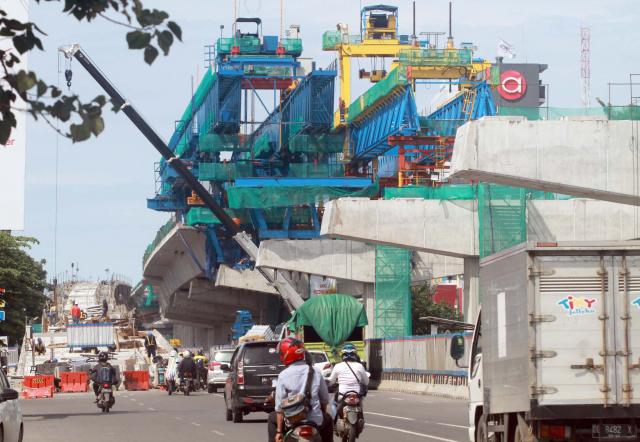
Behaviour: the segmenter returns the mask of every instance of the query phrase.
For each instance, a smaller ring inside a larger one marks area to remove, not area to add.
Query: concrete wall
[[[210,352],[210,348],[228,343],[231,327],[231,323],[220,324],[214,327],[207,328],[205,327],[195,327],[191,325],[182,323],[176,323],[173,327],[173,338],[180,339],[182,343],[182,348],[197,349],[202,348]]]
[[[567,120],[553,121],[529,121],[521,117],[486,117],[467,123],[458,129],[455,142],[451,167],[452,177],[545,190],[582,197],[636,205],[640,205],[640,187],[638,147],[638,139],[633,138],[637,131],[637,121],[610,121],[588,117],[574,117]]]
[[[451,335],[435,335],[431,336],[415,336],[393,339],[367,339],[367,348],[369,368],[372,379],[380,382],[380,389],[433,394],[457,397],[466,397],[467,391],[467,370],[456,366],[455,362],[449,355]],[[469,352],[471,345],[471,334],[466,334],[467,344],[465,348]],[[467,362],[468,354],[461,360],[462,366]]]

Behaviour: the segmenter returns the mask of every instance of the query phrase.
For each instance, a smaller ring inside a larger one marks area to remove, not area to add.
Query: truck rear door
[[[614,260],[614,272],[616,293],[613,297],[615,308],[615,318],[616,362],[615,366],[616,376],[618,380],[617,389],[618,402],[625,406],[640,402],[640,256],[617,256]]]
[[[533,304],[534,313],[530,319],[535,336],[535,347],[531,349],[531,355],[535,368],[535,382],[532,386],[532,393],[540,405],[580,404],[611,404],[617,402],[615,359],[615,336],[613,325],[615,309],[611,286],[613,263],[613,257],[585,256],[535,256],[532,276],[535,286]]]

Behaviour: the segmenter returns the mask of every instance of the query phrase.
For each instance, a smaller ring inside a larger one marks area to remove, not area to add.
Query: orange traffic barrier
[[[88,392],[89,381],[88,374],[85,372],[64,372],[60,374],[60,387],[62,392]]]
[[[23,386],[27,388],[36,389],[47,387],[54,387],[54,375],[36,375],[34,376],[25,376],[23,380]]]
[[[54,391],[54,386],[48,386],[50,387],[33,388],[29,387],[25,387],[22,392],[22,397],[27,399],[49,398],[53,397]]]
[[[129,391],[145,391],[149,389],[150,385],[150,379],[148,371],[124,371],[124,379],[125,389]]]

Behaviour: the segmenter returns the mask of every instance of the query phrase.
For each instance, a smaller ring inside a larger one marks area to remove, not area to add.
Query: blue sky
[[[54,243],[56,142],[59,142],[57,274],[70,270],[71,262],[79,262],[81,276],[102,277],[106,268],[138,280],[141,275],[141,261],[144,250],[168,215],[146,209],[146,199],[154,194],[154,163],[159,159],[155,151],[123,114],[106,113],[106,131],[96,139],[75,145],[57,136],[46,124],[30,120],[28,127],[25,234],[37,237],[42,243],[31,251],[37,259],[46,259],[49,273],[54,273]],[[628,74],[640,71],[640,27],[640,3],[636,0],[486,1],[454,0],[454,37],[456,42],[473,41],[478,47],[478,55],[494,59],[499,37],[514,44],[518,62],[547,63],[550,69],[542,75],[544,82],[550,84],[550,106],[578,107],[580,103],[580,26],[591,26],[592,96],[607,98],[607,82],[628,81]],[[44,39],[45,51],[32,53],[28,65],[54,85],[58,80],[58,46],[79,42],[90,56],[166,140],[170,137],[175,119],[179,118],[190,97],[192,76],[197,79],[203,68],[203,45],[215,43],[221,23],[229,31],[233,16],[233,0],[145,0],[144,5],[166,10],[183,28],[184,42],[174,44],[168,57],[159,57],[151,68],[143,62],[141,52],[128,50],[124,39],[125,29],[99,19],[88,25],[61,14],[62,2],[31,3],[31,18],[49,35]],[[285,26],[301,24],[306,57],[316,58],[321,67],[334,60],[333,54],[321,52],[321,35],[339,22],[348,23],[353,33],[357,33],[360,4],[375,3],[356,0],[285,0]],[[238,0],[240,15],[263,17],[265,34],[278,34],[280,15],[279,0]],[[448,1],[443,0],[417,0],[417,22],[419,30],[446,31]],[[87,99],[103,92],[77,63],[72,64],[74,75],[72,90]],[[400,6],[400,33],[411,33],[411,0],[385,2]],[[616,101],[628,96],[626,89],[618,92]],[[353,87],[357,92],[365,86],[360,84]]]

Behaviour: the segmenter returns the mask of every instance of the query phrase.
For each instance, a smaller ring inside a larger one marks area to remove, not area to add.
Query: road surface
[[[169,396],[164,392],[153,390],[146,392],[116,392],[116,405],[109,414],[102,414],[93,402],[93,394],[58,394],[53,399],[21,400],[25,423],[25,442],[114,442],[148,442],[167,441],[180,442],[203,441],[227,441],[240,442],[267,441],[266,414],[258,413],[245,416],[245,423],[237,424],[225,421],[224,402],[222,395],[199,392],[187,397],[180,395]],[[423,441],[462,442],[467,440],[466,402],[433,397],[376,391],[371,391],[365,402],[366,427],[360,441],[380,442]]]

